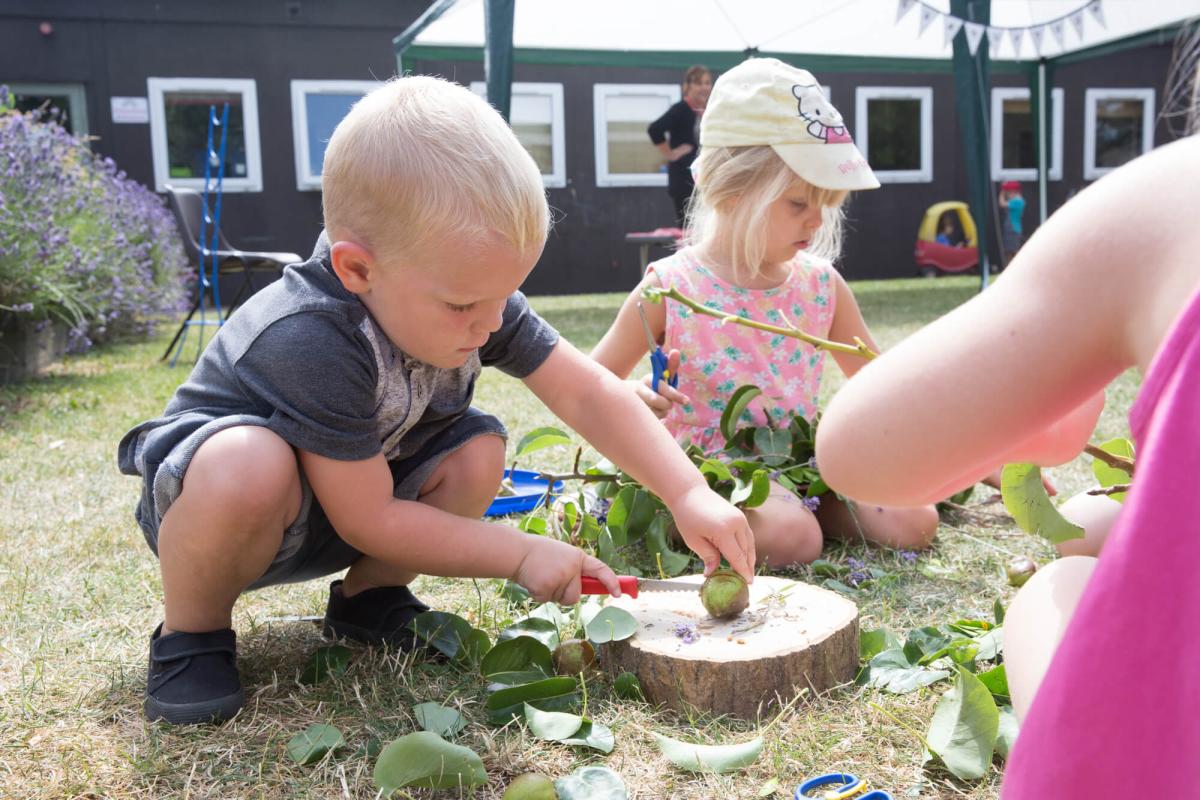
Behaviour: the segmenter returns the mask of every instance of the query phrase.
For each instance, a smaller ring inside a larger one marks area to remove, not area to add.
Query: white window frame
[[[85,140],[89,133],[86,105],[86,93],[84,85],[80,83],[24,82],[0,82],[6,85],[12,94],[58,96],[66,98],[69,116],[75,136]]]
[[[164,78],[148,77],[147,82],[155,189],[159,192],[166,191],[167,185],[204,191],[204,178],[172,178],[169,174],[169,163],[166,130],[164,95],[169,92],[186,91],[204,91],[236,93],[242,95],[242,109],[246,151],[247,175],[242,177],[224,177],[222,184],[224,192],[262,192],[262,168],[257,106],[256,80],[252,79],[222,78]]]
[[[1151,88],[1090,88],[1085,91],[1084,158],[1083,168],[1085,181],[1097,179],[1112,171],[1115,167],[1100,167],[1095,164],[1095,137],[1097,116],[1096,111],[1098,103],[1103,100],[1140,100],[1143,104],[1142,155],[1154,147],[1155,107],[1155,90]]]
[[[363,95],[382,85],[379,81],[321,80],[291,80],[290,85],[292,112],[292,121],[297,189],[301,191],[319,191],[321,187],[321,174],[314,175],[310,168],[311,145],[308,139],[307,96],[313,94],[336,94],[341,95],[357,93]]]
[[[512,96],[517,94],[544,96],[550,99],[551,107],[552,173],[542,175],[545,188],[565,188],[567,184],[566,173],[564,96],[563,83],[535,82],[513,82],[512,87]],[[486,99],[486,82],[475,81],[470,84],[471,91]]]
[[[669,178],[665,172],[650,174],[624,173],[610,173],[608,163],[608,154],[606,100],[609,96],[660,94],[669,100],[669,106],[681,100],[681,87],[677,84],[621,84],[599,83],[593,86],[594,108],[594,142],[596,173],[596,186],[601,187],[642,187],[646,186],[667,187]]]
[[[1003,168],[1003,102],[1010,99],[1028,100],[1032,97],[1029,88],[1010,87],[992,89],[991,122],[991,169],[994,180],[1036,181],[1038,177],[1038,170],[1025,168]],[[1051,95],[1052,116],[1049,133],[1050,155],[1047,174],[1048,180],[1061,180],[1063,159],[1063,110],[1065,94],[1063,88],[1054,88]]]
[[[856,88],[855,142],[865,158],[869,159],[868,124],[868,101],[879,99],[900,99],[920,101],[921,147],[921,167],[915,170],[881,170],[872,165],[873,172],[881,183],[927,183],[933,181],[933,129],[932,122],[933,92],[932,87],[896,87],[862,86]]]

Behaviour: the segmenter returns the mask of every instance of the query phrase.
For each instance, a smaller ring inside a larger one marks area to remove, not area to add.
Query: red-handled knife
[[[666,580],[639,578],[635,576],[617,576],[622,592],[632,598],[637,598],[640,591],[673,591],[698,592],[702,583],[680,580]],[[581,594],[592,595],[609,594],[609,591],[600,580],[589,576],[581,576]]]

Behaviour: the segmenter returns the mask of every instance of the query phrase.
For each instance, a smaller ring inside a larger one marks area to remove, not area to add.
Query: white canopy
[[[950,0],[516,0],[513,47],[576,50],[739,52],[751,49],[767,52],[881,57],[949,59],[953,53],[945,38]],[[1200,16],[1200,0],[1046,0],[991,0],[991,25],[999,43],[992,42],[992,58],[1015,59],[1013,32],[1004,29],[1020,29],[1021,59],[1037,57],[1029,29],[1042,25],[1040,54],[1050,58]],[[484,0],[460,0],[416,37],[414,46],[482,46],[484,42]]]

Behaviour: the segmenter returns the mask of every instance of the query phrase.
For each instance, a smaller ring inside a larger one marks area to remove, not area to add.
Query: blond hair
[[[435,241],[458,242],[464,237],[498,234],[521,253],[543,247],[551,221],[539,169],[500,115],[481,98],[460,85],[436,77],[410,76],[391,80],[359,100],[334,131],[325,152],[322,180],[324,221],[331,239],[351,239],[378,254],[415,253]]]
[[[840,253],[844,215],[841,206],[848,192],[817,187],[798,177],[769,146],[747,146],[743,147],[704,147],[695,163],[696,185],[689,209],[689,244],[703,245],[710,250],[716,241],[726,243],[726,252],[714,253],[729,265],[739,281],[750,280],[757,276],[765,256],[769,206],[796,184],[805,186],[808,202],[821,208],[822,224],[806,252],[833,261]]]

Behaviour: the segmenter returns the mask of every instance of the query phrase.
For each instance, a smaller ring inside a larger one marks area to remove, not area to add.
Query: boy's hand
[[[567,606],[579,601],[581,585],[580,576],[585,575],[598,578],[615,598],[621,596],[621,589],[614,572],[600,560],[567,543],[530,534],[526,552],[512,578],[516,582],[527,589],[537,602],[556,602]]]
[[[647,374],[639,381],[629,381],[634,387],[637,395],[660,420],[667,416],[674,404],[684,404],[690,402],[690,398],[675,388],[670,386],[667,380],[660,379],[657,394],[652,388],[652,375]],[[680,360],[680,352],[676,349],[672,349],[668,355],[668,370],[672,375],[677,374]]]
[[[742,512],[705,486],[699,486],[691,490],[670,508],[679,531],[687,546],[703,560],[705,576],[711,574],[719,565],[722,556],[728,561],[732,569],[742,575],[748,582],[752,582],[756,556],[753,534]]]

